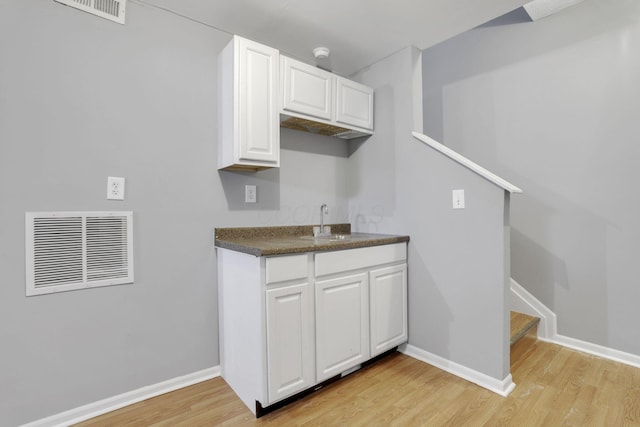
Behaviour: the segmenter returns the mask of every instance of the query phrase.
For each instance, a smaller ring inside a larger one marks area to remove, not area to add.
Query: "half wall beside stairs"
[[[415,331],[410,331],[410,340],[407,352],[416,354],[426,361],[502,395],[508,394],[513,387],[510,371],[509,291],[510,287],[510,198],[512,193],[522,193],[521,189],[425,135],[414,131],[412,136],[423,144],[412,144],[412,155],[421,162],[425,177],[420,184],[420,197],[429,201],[428,207],[420,211],[421,222],[413,225],[411,246],[409,255],[412,260],[409,281],[416,275],[423,278],[419,284],[412,283],[413,288],[418,287],[420,308],[428,313],[430,321],[423,336],[416,336]],[[453,190],[464,190],[464,209],[454,209]]]

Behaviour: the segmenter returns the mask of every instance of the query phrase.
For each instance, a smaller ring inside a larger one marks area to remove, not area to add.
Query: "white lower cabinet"
[[[312,288],[308,282],[274,289],[266,289],[267,360],[268,393],[269,401],[276,401],[306,389],[315,384],[314,359],[314,314]]]
[[[369,358],[368,340],[368,320],[369,308],[367,290],[367,273],[361,273],[328,280],[316,281],[316,378],[320,382],[339,374],[363,362]]]
[[[369,273],[370,317],[370,352],[371,358],[381,353],[407,341],[408,336],[407,319],[407,264],[402,264],[374,270]]]
[[[329,252],[310,253],[261,258],[225,249],[218,248],[218,272],[221,375],[254,414],[264,408],[340,374],[407,340],[407,285],[406,242],[387,245]]]

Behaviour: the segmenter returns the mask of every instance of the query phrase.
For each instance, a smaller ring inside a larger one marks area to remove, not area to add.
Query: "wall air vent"
[[[26,258],[26,295],[30,296],[93,287],[133,283],[132,212],[27,212],[25,216]]]
[[[59,3],[67,5],[104,18],[123,24],[125,23],[125,16],[126,0],[53,0]]]

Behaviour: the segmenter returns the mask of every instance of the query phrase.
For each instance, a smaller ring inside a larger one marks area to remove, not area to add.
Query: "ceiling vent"
[[[26,296],[66,291],[85,288],[132,283],[133,273],[132,212],[27,212],[25,216],[26,256]]]
[[[107,19],[123,24],[125,23],[125,16],[126,0],[55,0],[56,2],[70,6],[101,17]]]

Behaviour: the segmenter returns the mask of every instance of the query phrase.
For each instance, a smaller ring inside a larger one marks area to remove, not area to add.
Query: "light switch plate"
[[[453,205],[453,209],[464,209],[465,207],[465,198],[464,189],[458,189],[452,191]]]

